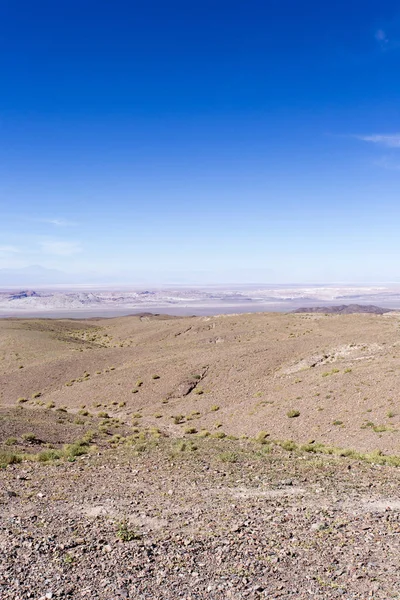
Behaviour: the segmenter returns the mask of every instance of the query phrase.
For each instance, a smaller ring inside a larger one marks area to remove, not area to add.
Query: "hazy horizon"
[[[162,285],[157,286],[133,285],[120,286],[74,285],[59,284],[58,286],[28,286],[23,289],[17,287],[11,288],[0,288],[0,317],[19,317],[76,318],[120,316],[141,313],[158,313],[178,316],[193,315],[202,316],[259,312],[290,312],[296,309],[305,308],[357,305],[356,310],[361,305],[372,305],[379,308],[400,310],[400,284],[351,285],[339,284],[310,284],[306,285],[290,284],[266,284]]]
[[[48,288],[57,287],[71,288],[75,287],[93,289],[107,288],[111,289],[143,287],[166,287],[170,286],[197,287],[235,286],[239,288],[253,286],[275,287],[282,286],[333,286],[338,285],[349,286],[356,285],[360,286],[381,285],[393,286],[400,285],[400,278],[396,280],[370,279],[371,280],[357,279],[349,280],[343,279],[314,281],[316,280],[276,280],[263,278],[261,273],[254,269],[250,269],[246,272],[234,271],[227,273],[220,273],[207,271],[192,272],[190,277],[188,273],[164,272],[160,274],[149,272],[141,272],[130,275],[126,274],[103,276],[99,276],[94,273],[75,275],[62,270],[49,269],[36,265],[32,265],[20,269],[0,268],[0,289],[20,287]],[[257,279],[257,272],[261,275]]]

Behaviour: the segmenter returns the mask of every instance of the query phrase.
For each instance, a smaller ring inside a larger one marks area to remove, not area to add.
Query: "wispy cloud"
[[[56,240],[42,240],[39,244],[42,252],[45,254],[61,256],[71,256],[80,253],[82,250],[81,245],[78,241]]]
[[[358,135],[354,135],[353,137],[364,142],[371,143],[381,147],[392,149],[392,152],[382,156],[373,162],[374,165],[385,169],[396,171],[400,171],[400,164],[397,150],[400,149],[400,133],[395,133],[393,134],[380,134]]]
[[[8,245],[2,245],[4,246],[0,246],[0,254],[1,256],[5,256],[15,254],[20,252],[20,251],[17,247]]]
[[[359,140],[376,144],[392,148],[400,148],[400,133],[393,134],[383,134],[361,135],[355,135],[354,137]]]
[[[62,218],[48,218],[45,217],[41,218],[35,218],[29,219],[36,222],[49,224],[58,227],[63,227],[74,226],[77,224],[73,222]]]
[[[375,38],[379,43],[383,44],[387,44],[389,40],[388,39],[386,33],[383,29],[378,29],[375,34]]]
[[[379,159],[380,160],[375,161],[375,165],[380,167],[386,169],[394,171],[400,171],[400,162],[395,160],[389,156],[384,156]]]
[[[400,47],[400,43],[399,39],[394,39],[390,37],[385,30],[380,28],[375,33],[375,39],[379,46],[382,51],[392,50],[396,49]]]

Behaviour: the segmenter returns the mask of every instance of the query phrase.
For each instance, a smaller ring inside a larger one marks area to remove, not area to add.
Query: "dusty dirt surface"
[[[395,468],[372,465],[344,458],[322,457],[293,453],[248,441],[198,440],[182,449],[182,442],[160,438],[139,449],[122,447],[55,464],[21,463],[0,471],[0,595],[1,599],[24,600],[28,598],[159,599],[326,598],[399,598],[400,519],[399,471]]]
[[[264,313],[213,317],[176,318],[144,316],[82,321],[62,320],[0,320],[0,417],[4,411],[18,406],[20,410],[53,411],[64,409],[92,427],[91,419],[102,413],[130,425],[136,420],[142,427],[156,427],[170,435],[181,436],[189,428],[252,436],[262,429],[279,439],[291,439],[303,443],[313,439],[319,442],[367,452],[375,448],[392,455],[400,452],[400,411],[398,399],[400,387],[400,316],[397,312],[384,315],[321,315]],[[5,427],[0,425],[1,435],[6,435]]]
[[[379,315],[266,314],[178,318],[146,315],[114,319],[68,320],[0,320],[0,598],[6,600],[85,598],[104,600],[129,599],[201,599],[316,598],[377,599],[400,598],[400,518],[399,469],[400,459],[400,414],[399,401],[400,316],[396,313]]]

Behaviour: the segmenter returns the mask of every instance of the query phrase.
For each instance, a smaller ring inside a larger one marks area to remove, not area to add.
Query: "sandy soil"
[[[223,431],[227,434],[253,436],[262,429],[277,438],[306,442],[310,440],[365,451],[379,449],[387,454],[400,451],[400,410],[398,400],[400,385],[400,323],[398,314],[333,316],[313,315],[266,314],[184,318],[156,318],[148,316],[84,321],[22,320],[0,320],[0,411],[16,406],[19,397],[28,401],[20,404],[21,410],[37,410],[44,414],[47,405],[54,405],[53,410],[65,407],[73,416],[84,409],[94,416],[103,411],[129,425],[136,419],[144,426],[158,428],[171,435],[181,435],[189,428]],[[197,384],[185,391],[185,386],[190,380]],[[299,412],[299,416],[290,418],[291,411]]]
[[[355,598],[399,598],[400,519],[399,472],[399,449],[400,411],[398,401],[400,336],[398,315],[288,315],[267,313],[215,317],[175,318],[149,316],[82,321],[60,320],[0,320],[0,466],[0,597],[9,600],[59,598],[130,599]]]

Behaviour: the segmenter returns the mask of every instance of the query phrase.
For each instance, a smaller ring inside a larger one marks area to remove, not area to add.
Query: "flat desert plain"
[[[140,599],[307,598],[399,598],[400,497],[398,492],[400,456],[400,313],[379,314],[285,314],[269,313],[180,318],[148,314],[108,319],[66,320],[38,319],[4,319],[0,321],[0,553],[0,597],[5,599],[52,598]]]

